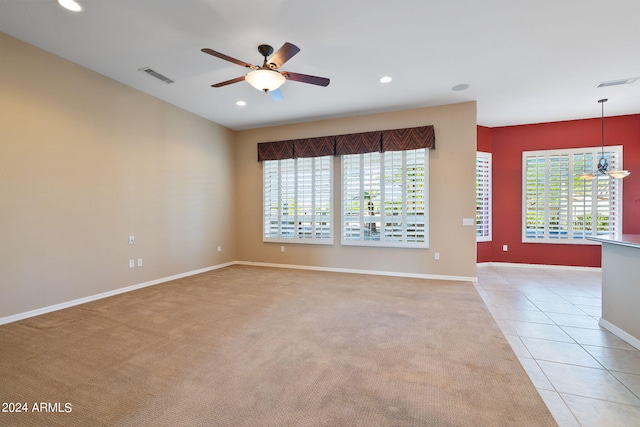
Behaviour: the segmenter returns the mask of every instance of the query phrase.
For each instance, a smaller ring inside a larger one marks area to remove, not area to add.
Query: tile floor
[[[537,389],[549,408],[560,427],[579,426],[640,426],[640,351],[598,325],[601,309],[601,274],[598,269],[584,270],[503,265],[479,265],[477,289]]]

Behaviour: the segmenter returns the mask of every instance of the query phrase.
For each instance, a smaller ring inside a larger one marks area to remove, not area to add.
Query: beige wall
[[[0,318],[227,262],[229,258],[217,253],[218,245],[234,256],[234,205],[232,131],[0,33]],[[128,269],[130,258],[143,258],[144,267]],[[136,245],[128,246],[128,235],[136,235]]]
[[[235,132],[0,33],[0,252],[0,319],[79,299],[236,260],[344,269],[381,271],[457,277],[475,277],[475,227],[462,226],[462,218],[474,218],[475,183],[476,105],[470,103]],[[430,153],[430,250],[344,247],[339,244],[340,162],[335,160],[336,182],[334,192],[336,219],[335,244],[328,246],[286,244],[286,252],[280,253],[280,245],[262,243],[262,168],[256,160],[256,142],[417,126],[434,124],[438,148]],[[142,258],[144,267],[128,268],[128,260]],[[135,246],[128,245],[128,235],[136,236]],[[440,252],[440,261],[434,260],[434,252]]]
[[[289,264],[344,269],[366,270],[460,277],[476,277],[475,227],[462,225],[463,218],[475,218],[476,103],[470,102],[460,104],[390,113],[330,120],[238,132],[236,136],[235,173],[237,188],[236,204],[237,220],[237,260],[265,263]],[[346,247],[340,245],[339,223],[340,189],[340,161],[335,159],[334,213],[335,228],[334,244],[330,246],[295,244],[285,244],[285,253],[280,252],[280,244],[262,243],[262,166],[257,162],[256,143],[280,140],[419,126],[434,125],[436,136],[436,149],[430,152],[430,249],[405,249]],[[434,252],[440,253],[440,260],[434,260]]]

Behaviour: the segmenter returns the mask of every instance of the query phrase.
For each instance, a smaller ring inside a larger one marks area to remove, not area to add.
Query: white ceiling
[[[606,88],[594,88],[599,82],[640,77],[640,0],[318,0],[78,0],[85,9],[77,14],[61,8],[55,0],[0,0],[1,31],[234,130],[478,100],[478,123],[489,127],[594,117],[600,117],[599,98],[610,98],[604,109],[607,116],[640,113],[640,79],[633,84]],[[209,85],[245,74],[244,68],[200,52],[205,46],[252,64],[262,65],[257,45],[270,44],[277,50],[285,41],[298,45],[301,51],[280,69],[331,78],[328,88],[289,81],[281,88],[285,100],[277,102],[243,82],[215,89]],[[167,85],[137,70],[148,66],[177,82]],[[393,82],[384,85],[377,81],[383,74],[393,76]],[[470,84],[466,91],[452,91],[453,85]],[[234,105],[237,99],[247,101],[245,108]]]

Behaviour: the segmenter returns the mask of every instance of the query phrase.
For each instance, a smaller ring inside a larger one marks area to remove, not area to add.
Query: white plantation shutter
[[[342,156],[343,182],[343,197],[342,201],[343,221],[343,240],[347,240],[358,241],[362,239],[363,226],[365,213],[361,207],[365,200],[359,195],[364,193],[363,189],[364,185],[363,179],[365,172],[363,169],[363,157],[355,155]]]
[[[333,192],[332,188],[333,182],[333,157],[328,156],[321,158],[325,160],[320,161],[312,159],[306,159],[315,161],[313,169],[313,180],[311,185],[313,201],[312,209],[313,215],[311,219],[311,226],[313,234],[315,238],[332,242],[333,237],[332,224],[332,206]]]
[[[428,247],[428,216],[427,205],[428,149],[418,149],[417,150],[378,152],[342,156],[343,193],[342,198],[343,225],[342,243],[346,245],[362,245],[404,247]]]
[[[559,239],[568,237],[568,232],[569,228],[568,224],[569,186],[574,177],[570,172],[569,167],[569,154],[555,154],[548,157],[548,170],[547,183],[548,191],[547,196],[548,222],[548,237],[552,239]]]
[[[405,207],[405,234],[407,242],[419,243],[421,242],[428,243],[427,238],[427,186],[427,174],[426,176],[428,150],[411,150],[402,152],[394,152],[400,155],[404,155],[404,187],[406,190],[404,201]]]
[[[263,237],[266,238],[276,237],[280,235],[280,208],[281,208],[279,187],[280,189],[280,165],[282,161],[265,161],[263,164],[263,197],[264,203],[263,210],[264,230]]]
[[[279,237],[286,238],[293,238],[295,230],[296,198],[296,187],[295,164],[295,160],[292,159],[282,160],[280,176],[280,222],[281,228]]]
[[[581,173],[589,173],[596,169],[598,161],[602,154],[600,148],[582,148],[580,149],[550,150],[530,152],[523,152],[523,242],[560,243],[574,243],[587,244],[586,237],[607,235],[616,236],[620,233],[621,216],[622,186],[620,180],[604,176],[591,180],[586,180],[579,177]],[[605,157],[609,163],[611,170],[622,168],[622,146],[605,147]]]
[[[581,179],[574,182],[573,193],[576,197],[572,211],[572,229],[574,237],[578,239],[585,239],[592,229],[592,223],[590,219],[591,208],[593,201],[593,182],[588,180]],[[574,167],[581,171],[589,172],[597,169],[597,158],[591,153],[575,153],[573,156]]]
[[[523,200],[525,201],[525,205],[523,209],[526,223],[523,226],[523,230],[526,234],[523,236],[523,240],[537,238],[544,238],[545,222],[545,209],[546,201],[545,197],[546,167],[546,158],[543,156],[529,155],[525,157],[525,164],[523,167],[525,175],[523,180],[525,187]]]
[[[492,154],[484,152],[477,152],[476,159],[476,241],[492,241],[492,175]]]
[[[322,157],[274,160],[263,161],[263,173],[264,209],[263,213],[264,225],[263,241],[277,242],[316,243],[331,244],[333,239],[331,215],[333,159],[332,155]]]

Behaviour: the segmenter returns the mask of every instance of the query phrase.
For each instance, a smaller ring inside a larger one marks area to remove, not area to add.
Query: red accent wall
[[[601,146],[601,118],[569,121],[491,128],[478,127],[478,148],[487,146],[491,148],[493,164],[493,239],[490,243],[490,256],[484,244],[478,244],[478,261],[599,267],[601,260],[601,246],[528,243],[521,243],[522,181],[522,151]],[[631,175],[623,180],[623,234],[640,234],[640,115],[605,117],[605,145],[622,145],[624,168],[630,171]],[[504,252],[501,247],[508,244],[508,251]]]

